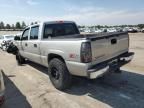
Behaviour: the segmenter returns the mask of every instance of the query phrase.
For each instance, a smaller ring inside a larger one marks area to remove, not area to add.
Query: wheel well
[[[49,54],[48,57],[48,64],[52,59],[57,58],[61,60],[65,63],[64,59],[62,59],[64,58],[59,55],[55,54]]]

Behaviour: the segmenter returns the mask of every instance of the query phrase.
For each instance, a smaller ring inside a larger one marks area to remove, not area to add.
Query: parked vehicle
[[[123,30],[124,32],[128,32],[129,27],[128,29],[128,27],[124,27]]]
[[[85,32],[84,28],[79,28],[79,30],[81,33]]]
[[[16,59],[19,64],[23,64],[25,61],[27,59],[34,62],[44,66],[48,67],[49,76],[52,83],[55,87],[56,88],[60,90],[63,90],[67,88],[71,85],[72,77],[73,76],[81,76],[86,77],[90,79],[94,79],[102,76],[109,72],[120,72],[120,67],[129,62],[130,62],[134,54],[129,52],[129,37],[127,32],[96,34],[80,34],[80,33],[75,23],[70,21],[54,21],[52,22],[45,22],[27,27],[24,31],[20,40],[20,37],[15,37],[16,42],[15,43],[18,49],[15,53],[16,55]]]
[[[15,55],[18,49],[19,48],[15,47],[20,45],[20,41],[21,40],[17,41],[10,42],[6,50],[8,53],[11,53]],[[22,33],[19,33],[14,35],[16,37],[14,39],[16,40],[18,37],[20,39],[22,35]]]
[[[91,30],[89,28],[85,28],[84,31],[86,33],[91,33]]]
[[[0,48],[2,48],[2,46],[1,45],[4,39],[4,36],[0,36]]]
[[[112,33],[112,32],[116,32],[118,31],[114,28],[109,28],[108,27],[107,32]]]
[[[129,28],[128,31],[130,33],[137,33],[138,31],[138,29],[136,28]]]
[[[0,71],[0,105],[2,105],[4,101],[4,97],[5,89],[4,82],[3,78],[2,71]]]
[[[14,40],[14,36],[10,35],[3,35],[2,37],[1,35],[0,43],[0,47],[4,50],[6,50],[10,43]]]
[[[117,27],[116,30],[118,32],[123,32],[123,29],[121,27]]]
[[[107,32],[107,28],[102,28],[102,32],[106,33]]]
[[[140,31],[144,33],[144,28]]]
[[[92,31],[94,33],[101,33],[103,31],[97,28],[93,28]]]

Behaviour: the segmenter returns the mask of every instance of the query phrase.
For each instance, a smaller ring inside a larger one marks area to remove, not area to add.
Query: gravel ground
[[[113,74],[108,76],[104,79],[89,80],[84,78],[75,78],[73,82],[73,86],[68,90],[64,92],[59,91],[54,88],[50,82],[49,78],[47,74],[47,69],[34,63],[28,61],[27,63],[22,66],[18,66],[14,56],[0,50],[0,66],[3,70],[4,77],[6,88],[6,100],[2,108],[112,108],[110,107],[119,108],[144,108],[144,85],[143,87],[144,79],[144,61],[143,57],[144,51],[144,34],[138,33],[136,34],[130,34],[130,39],[131,43],[130,46],[130,50],[135,52],[135,56],[133,61],[127,65],[121,68],[123,70],[122,74]]]

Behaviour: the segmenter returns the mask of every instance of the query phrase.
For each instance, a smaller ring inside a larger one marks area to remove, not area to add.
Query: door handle
[[[34,47],[37,47],[37,44],[34,44]]]
[[[114,44],[117,44],[117,39],[112,39],[111,42],[112,46]]]
[[[25,42],[25,46],[28,46],[27,42],[26,44]]]

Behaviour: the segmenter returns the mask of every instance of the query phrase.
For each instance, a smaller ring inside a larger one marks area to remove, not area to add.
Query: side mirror
[[[20,40],[20,37],[19,36],[15,36],[14,39],[15,40]]]

